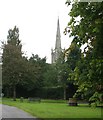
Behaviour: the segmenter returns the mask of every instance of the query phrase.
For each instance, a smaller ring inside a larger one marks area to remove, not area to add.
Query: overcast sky
[[[57,20],[59,15],[60,24],[61,40],[62,48],[68,48],[70,44],[71,41],[68,35],[65,36],[63,33],[64,30],[67,25],[67,24],[70,19],[69,15],[68,17],[69,10],[70,8],[65,5],[65,1],[67,0],[0,0],[0,40],[6,40],[8,34],[8,30],[11,29],[13,29],[15,25],[19,28],[20,39],[22,42],[23,46],[23,50],[28,57],[30,57],[32,53],[35,54],[37,54],[42,58],[46,56],[47,58],[47,62],[50,63],[51,61],[51,48],[54,48],[55,46],[56,37],[57,25]]]

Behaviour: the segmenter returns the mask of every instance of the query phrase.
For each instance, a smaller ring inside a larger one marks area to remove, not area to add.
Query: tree
[[[75,37],[71,43],[70,47],[67,49],[65,53],[66,53],[67,61],[66,61],[68,65],[69,71],[68,70],[69,73],[68,80],[74,81],[74,79],[72,75],[72,74],[74,71],[75,67],[76,67],[78,62],[81,58],[81,52],[80,48],[76,42],[75,41],[76,38]]]
[[[79,88],[94,88],[94,92],[98,91],[98,90],[97,89],[98,85],[101,86],[103,86],[102,78],[103,70],[103,39],[102,35],[103,33],[103,8],[103,2],[79,2],[75,1],[71,3],[66,2],[68,3],[68,5],[72,4],[72,8],[69,14],[71,17],[71,19],[69,23],[68,22],[68,26],[65,30],[65,34],[69,32],[70,34],[70,36],[77,36],[77,39],[75,39],[76,44],[78,44],[81,48],[81,46],[86,45],[86,46],[84,49],[82,60],[80,61],[79,62],[74,71],[75,80],[79,81],[78,82]],[[98,87],[102,89],[99,91],[103,91],[103,87]],[[69,31],[68,29],[69,27]]]
[[[93,54],[94,54],[93,56],[97,58],[97,57],[100,58],[103,56],[103,49],[102,47],[103,43],[102,38],[103,30],[102,32],[103,26],[103,16],[102,18],[103,14],[103,8],[102,10],[103,5],[103,2],[99,3],[101,2],[95,2],[97,3],[91,2],[75,2],[72,4],[72,8],[69,14],[71,17],[71,19],[69,23],[68,22],[68,27],[64,30],[67,30],[64,32],[68,32],[67,29],[69,27],[70,36],[78,36],[76,40],[77,43],[81,46],[86,43],[87,44],[88,52],[90,48],[91,49],[93,50]]]
[[[33,53],[29,60],[29,64],[31,65],[31,76],[33,81],[35,81],[34,87],[39,88],[43,86],[44,76],[43,76],[46,69],[45,65],[46,67],[46,57],[42,58],[41,58],[36,54],[35,56]]]
[[[68,76],[67,81],[68,79],[68,85],[71,86],[72,89],[77,89],[77,84],[75,84],[75,82],[74,71],[76,66],[77,66],[79,60],[80,62],[81,56],[81,51],[79,45],[78,47],[78,43],[77,45],[75,41],[76,37],[75,37],[71,43],[70,47],[65,51],[65,55],[67,59],[66,58],[66,63],[67,67],[68,71],[67,69]]]
[[[61,53],[57,61],[55,66],[57,71],[57,77],[58,85],[62,87],[63,87],[64,92],[64,96],[63,97],[65,101],[66,99],[66,91],[68,80],[67,82],[68,74],[68,67],[66,62],[65,61],[65,57],[64,53]]]
[[[43,80],[44,87],[54,87],[58,86],[57,74],[58,76],[56,68],[54,64],[46,64],[46,69],[43,75],[44,77],[44,82]]]
[[[2,72],[3,78],[2,76],[3,80],[3,86],[5,86],[8,90],[7,91],[8,93],[10,89],[14,89],[13,90],[13,99],[16,100],[16,88],[17,84],[18,84],[22,81],[22,77],[24,72],[23,73],[25,66],[24,68],[25,64],[24,66],[24,60],[22,56],[23,52],[22,54],[21,48],[22,50],[22,45],[20,40],[19,39],[19,30],[15,25],[14,29],[10,29],[8,32],[7,41],[7,43],[3,45],[3,50],[2,61],[3,59],[2,64],[3,62],[2,67],[3,71]]]

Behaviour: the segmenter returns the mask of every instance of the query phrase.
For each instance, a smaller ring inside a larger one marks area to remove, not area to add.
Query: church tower
[[[55,50],[51,49],[51,63],[55,63],[59,57],[62,51],[61,44],[61,39],[60,28],[59,19],[58,17],[57,25],[57,29],[56,38],[55,49],[53,49]]]

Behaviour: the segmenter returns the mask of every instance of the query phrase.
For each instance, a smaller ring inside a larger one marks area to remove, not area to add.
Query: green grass
[[[101,118],[101,108],[95,107],[89,107],[89,106],[85,104],[81,104],[75,107],[68,106],[68,104],[67,103],[63,101],[63,103],[59,101],[58,102],[57,104],[56,101],[52,101],[51,99],[51,102],[47,100],[45,102],[45,100],[40,103],[36,102],[34,102],[28,103],[26,99],[25,101],[21,103],[19,100],[15,101],[14,101],[10,99],[3,99],[3,104],[6,104],[11,106],[15,106],[29,113],[34,116],[35,116],[39,118]]]

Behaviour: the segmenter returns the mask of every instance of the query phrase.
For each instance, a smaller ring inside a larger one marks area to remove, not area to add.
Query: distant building
[[[56,63],[56,62],[63,50],[61,47],[61,39],[60,28],[59,19],[58,17],[57,25],[57,29],[56,38],[55,49],[51,49],[51,63]]]

